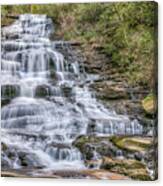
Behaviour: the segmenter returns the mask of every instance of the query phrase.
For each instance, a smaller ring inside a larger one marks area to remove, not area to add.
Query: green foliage
[[[56,33],[58,36],[67,40],[78,40],[86,46],[90,48],[90,45],[98,44],[103,52],[107,56],[111,57],[113,66],[120,69],[125,68],[124,74],[128,80],[128,83],[132,85],[146,85],[152,87],[151,79],[154,59],[154,37],[155,27],[157,24],[155,17],[155,12],[157,4],[151,1],[147,2],[107,3],[62,4],[34,5],[16,5],[10,6],[8,5],[2,6],[2,14],[4,15],[8,13],[19,14],[23,13],[46,14],[57,24]]]

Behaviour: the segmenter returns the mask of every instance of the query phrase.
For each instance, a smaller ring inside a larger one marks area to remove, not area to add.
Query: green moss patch
[[[121,137],[115,136],[111,138],[111,140],[114,144],[115,145],[121,149],[127,150],[128,151],[135,152],[139,151],[137,152],[147,151],[152,144],[152,138],[142,137]]]
[[[150,94],[146,97],[144,97],[146,98],[142,100],[142,104],[143,108],[147,114],[154,114],[156,111],[156,96],[152,94]]]

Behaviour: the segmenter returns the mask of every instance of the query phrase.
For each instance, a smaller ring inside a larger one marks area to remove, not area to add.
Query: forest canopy
[[[2,6],[2,25],[5,25],[9,20],[7,20],[6,15],[10,14],[14,15],[28,13],[41,14],[45,14],[52,18],[55,25],[55,34],[57,34],[59,38],[66,40],[75,40],[81,42],[86,49],[91,46],[95,46],[103,53],[111,59],[112,64],[118,69],[125,69],[123,72],[127,79],[129,84],[133,85],[144,85],[150,87],[154,86],[151,81],[153,74],[153,68],[155,60],[155,56],[156,44],[155,40],[157,25],[157,17],[156,12],[157,4],[153,2],[135,2],[129,3],[106,3],[62,4],[35,5],[37,4],[29,5],[6,5]]]

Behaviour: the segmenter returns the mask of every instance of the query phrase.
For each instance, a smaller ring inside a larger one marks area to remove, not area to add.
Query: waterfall
[[[9,103],[2,107],[1,113],[2,133],[2,143],[6,145],[9,149],[10,153],[2,148],[2,161],[6,162],[9,168],[19,169],[27,164],[32,167],[42,167],[55,169],[84,169],[85,167],[82,155],[72,144],[75,139],[81,135],[88,135],[93,134],[98,136],[121,135],[125,134],[134,135],[142,133],[142,127],[136,119],[132,121],[126,116],[119,115],[106,109],[101,103],[97,101],[93,94],[89,89],[89,82],[92,82],[95,76],[86,73],[81,63],[77,60],[67,60],[66,56],[56,49],[59,42],[62,46],[63,41],[50,41],[50,35],[54,31],[52,20],[45,15],[38,15],[27,14],[20,15],[18,20],[11,25],[2,29],[2,53],[1,68],[2,74],[1,79],[2,99],[11,98]],[[69,43],[64,46],[71,50]]]

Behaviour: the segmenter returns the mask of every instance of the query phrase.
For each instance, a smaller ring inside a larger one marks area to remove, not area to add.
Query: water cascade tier
[[[2,162],[8,167],[12,169],[19,169],[26,166],[33,168],[33,167],[48,168],[56,170],[61,169],[86,169],[83,157],[79,150],[72,145],[75,140],[78,136],[85,135],[110,136],[111,135],[137,135],[142,134],[143,130],[137,120],[130,120],[127,116],[119,115],[114,112],[107,109],[95,98],[94,93],[89,90],[89,86],[97,76],[86,73],[80,59],[74,58],[70,58],[57,49],[58,44],[71,52],[71,46],[68,42],[60,41],[50,41],[50,36],[53,32],[54,28],[51,19],[44,15],[39,15],[25,14],[19,16],[18,20],[14,22],[11,26],[5,27],[2,30],[1,78],[2,100],[8,100],[7,104],[3,106],[1,111],[2,141],[3,145],[2,152]],[[9,150],[4,149],[6,145]]]

